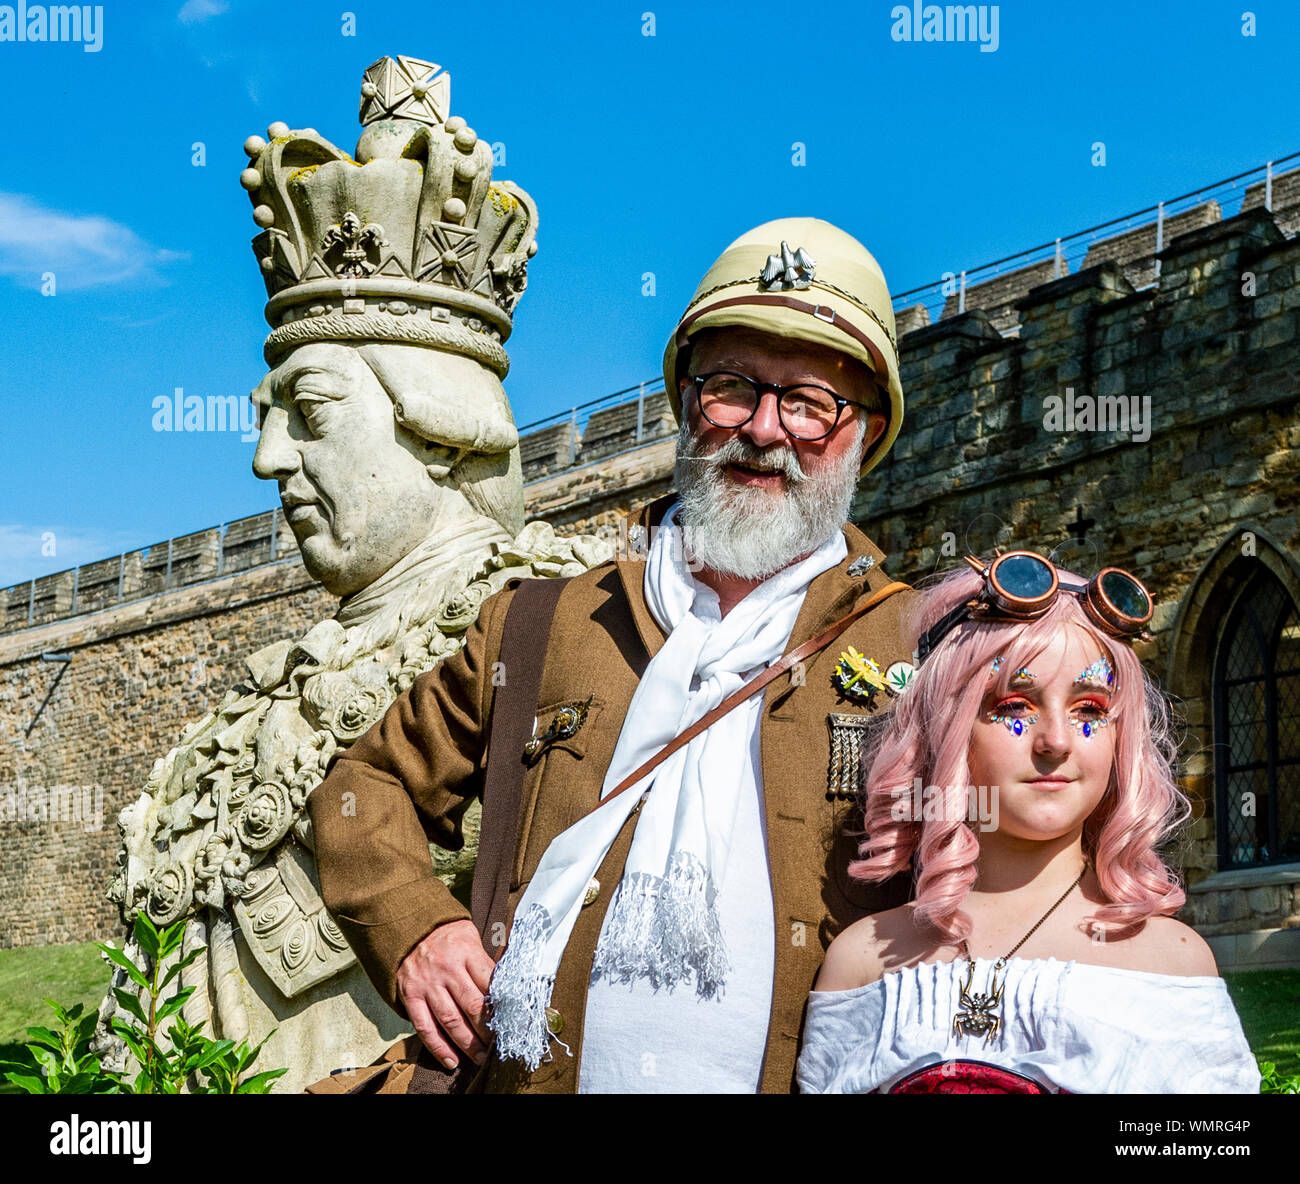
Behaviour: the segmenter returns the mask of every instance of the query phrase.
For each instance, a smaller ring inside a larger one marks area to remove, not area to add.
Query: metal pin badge
[[[826,796],[828,800],[855,800],[862,794],[864,786],[862,765],[863,743],[871,716],[833,713],[827,715],[831,738],[830,759]]]
[[[564,704],[557,710],[545,732],[530,739],[524,746],[524,759],[531,763],[544,748],[558,740],[570,739],[576,734],[586,720],[589,709],[594,699],[594,694],[585,700]]]

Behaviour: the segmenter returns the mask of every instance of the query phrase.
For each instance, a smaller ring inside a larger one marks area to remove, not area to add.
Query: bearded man
[[[381,994],[412,1023],[430,1052],[449,1068],[465,1055],[481,1066],[475,1085],[489,1092],[790,1092],[805,1003],[829,940],[855,918],[905,901],[907,884],[875,888],[849,883],[844,871],[855,840],[856,756],[862,728],[907,682],[913,640],[904,629],[913,594],[884,575],[881,550],[846,520],[859,477],[879,461],[898,434],[903,408],[891,302],[880,266],[858,241],[822,220],[788,219],[766,224],[735,240],[705,276],[665,350],[665,382],[681,425],[674,493],[632,515],[629,554],[567,581],[553,614],[523,778],[508,885],[509,940],[498,965],[487,937],[430,871],[425,837],[454,846],[462,813],[483,787],[489,745],[505,725],[491,713],[515,651],[504,621],[518,582],[487,600],[461,651],[418,679],[309,797],[324,898]],[[843,631],[717,718],[645,776],[640,766],[783,656],[835,624]]]

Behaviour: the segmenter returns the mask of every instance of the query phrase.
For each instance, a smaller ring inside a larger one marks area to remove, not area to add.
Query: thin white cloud
[[[53,525],[37,526],[0,523],[0,589],[29,580],[107,558],[143,545],[138,535],[123,531],[106,531]],[[51,550],[54,554],[42,554]]]
[[[192,24],[199,23],[224,14],[228,11],[228,4],[221,0],[188,0],[178,13],[178,20],[183,24]]]
[[[76,290],[110,283],[151,284],[164,282],[157,267],[189,256],[183,253],[153,247],[128,227],[99,215],[75,215],[43,207],[25,195],[0,192],[0,273],[27,288],[41,288],[46,273],[53,273],[57,290]]]

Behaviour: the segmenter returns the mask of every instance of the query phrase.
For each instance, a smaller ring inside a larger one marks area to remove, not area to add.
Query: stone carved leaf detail
[[[251,776],[232,781],[227,798],[228,804],[232,807],[239,807],[246,799],[253,783]]]
[[[285,936],[281,951],[281,957],[287,970],[292,973],[304,965],[315,948],[315,935],[307,917],[299,916],[293,923]]]
[[[328,912],[323,909],[316,916],[317,927],[321,936],[327,945],[336,950],[344,950],[348,948],[346,939]]]
[[[233,779],[237,780],[245,778],[251,778],[255,766],[256,756],[252,748],[247,748],[232,767],[231,774]]]
[[[290,917],[294,914],[293,901],[287,896],[279,896],[269,900],[254,914],[252,923],[254,932],[258,937],[265,937],[272,933]]]

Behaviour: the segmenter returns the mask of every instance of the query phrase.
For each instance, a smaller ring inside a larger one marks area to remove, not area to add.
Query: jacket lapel
[[[861,595],[887,582],[881,570],[884,553],[853,524],[847,522],[843,528],[847,544],[847,555],[839,565],[813,580],[809,586],[785,650],[790,650],[849,612]],[[796,672],[792,670],[772,681],[765,694],[765,701],[770,705],[792,687]],[[872,561],[866,572],[859,575],[850,575],[848,570],[868,557]]]
[[[627,522],[626,546],[616,558],[616,566],[638,634],[649,656],[653,659],[666,640],[666,635],[655,620],[648,607],[644,590],[646,564],[645,560],[653,533],[678,497],[675,493],[670,493],[628,515]],[[638,539],[637,531],[643,532]]]

